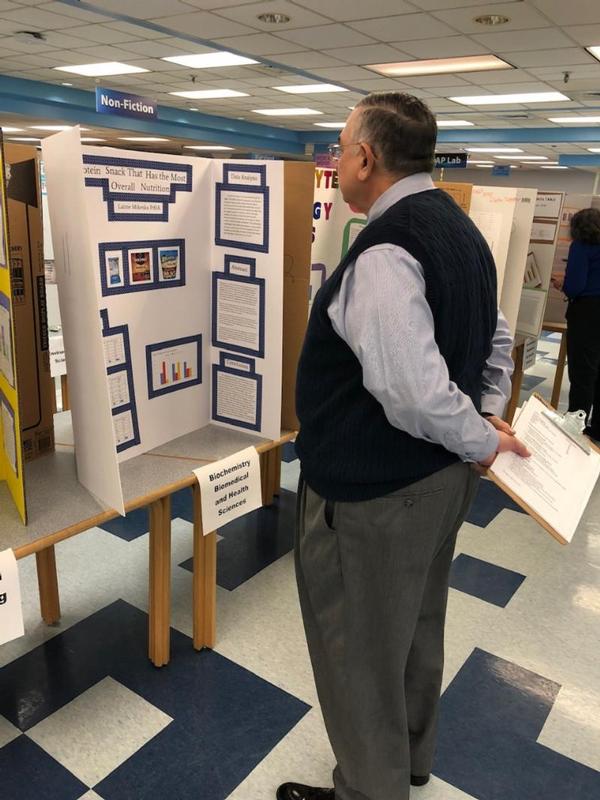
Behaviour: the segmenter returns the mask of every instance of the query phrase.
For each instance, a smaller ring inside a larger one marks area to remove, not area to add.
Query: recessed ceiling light
[[[438,128],[443,127],[449,128],[450,127],[463,127],[474,126],[474,123],[469,121],[463,120],[436,120]]]
[[[489,26],[496,26],[505,24],[509,22],[510,18],[504,15],[496,14],[487,14],[479,16],[473,18],[473,21],[479,24]]]
[[[316,83],[318,84],[295,85],[279,86],[273,87],[274,89],[292,94],[317,93],[344,92],[349,90],[347,88],[327,83]]]
[[[600,45],[596,45],[598,46],[590,46],[585,48],[592,56],[599,60],[600,60]]]
[[[98,142],[102,142],[107,141],[103,138],[93,137],[81,137],[80,141],[85,143]]]
[[[484,153],[521,153],[525,152],[519,148],[503,147],[471,147],[467,148],[467,152]]]
[[[155,137],[119,137],[119,139],[123,141],[136,142],[166,142],[171,141],[167,138]]]
[[[569,168],[565,166],[553,165],[540,165],[541,168],[546,169],[567,169]]]
[[[61,85],[69,87],[73,86],[73,84],[68,82],[61,82]]]
[[[16,127],[6,126],[0,124],[0,129],[1,129],[3,133],[18,133],[24,131],[24,130],[25,129]]]
[[[198,90],[186,91],[170,92],[169,94],[190,99],[218,99],[238,97],[245,97],[250,96],[246,93],[228,89],[212,89],[210,90]]]
[[[383,75],[395,77],[406,77],[424,75],[430,75],[448,73],[473,72],[504,69],[513,69],[512,65],[493,55],[471,56],[420,60],[364,65],[369,69]]]
[[[298,116],[319,115],[323,114],[323,112],[307,108],[277,108],[273,109],[261,109],[253,110],[253,113],[269,116]]]
[[[67,130],[71,130],[75,126],[69,125],[31,125],[31,129],[44,131],[51,132],[58,132]],[[83,127],[79,129],[82,131],[88,131],[89,129]]]
[[[556,123],[600,123],[600,116],[567,116],[565,117],[560,117],[548,118],[548,122],[549,121]]]
[[[257,15],[257,19],[262,22],[270,24],[285,24],[291,21],[291,17],[285,14],[279,13],[264,13]]]
[[[498,155],[497,158],[502,159],[524,161],[546,161],[549,159],[545,156],[533,155],[513,156],[515,155],[508,156],[502,155]]]
[[[217,51],[209,53],[166,57],[160,59],[180,65],[196,69],[225,67],[232,66],[239,66],[259,63],[258,61],[226,51]]]
[[[544,102],[553,102],[568,101],[571,99],[559,92],[536,92],[532,93],[519,93],[499,95],[465,96],[447,98],[451,101],[467,105],[499,105],[516,103],[521,104]]]
[[[80,75],[87,77],[100,77],[149,72],[150,70],[143,68],[118,62],[104,62],[97,63],[56,67],[53,69]]]
[[[14,137],[12,136],[7,138],[12,141],[29,142],[37,142],[41,141],[40,137]]]
[[[477,164],[476,167],[479,168],[490,168],[494,166],[493,164]]]
[[[203,151],[230,151],[235,149],[233,147],[218,145],[196,145],[192,146],[188,145],[183,148],[188,149]]]
[[[312,123],[316,126],[331,129],[340,129],[340,130],[344,128],[346,123],[344,122],[322,122],[320,123]]]

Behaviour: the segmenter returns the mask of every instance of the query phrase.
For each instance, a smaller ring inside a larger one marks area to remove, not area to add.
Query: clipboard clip
[[[541,413],[547,418],[581,449],[588,455],[591,453],[591,447],[589,442],[583,433],[585,426],[586,415],[584,411],[567,412],[563,415],[551,409],[547,408]]]

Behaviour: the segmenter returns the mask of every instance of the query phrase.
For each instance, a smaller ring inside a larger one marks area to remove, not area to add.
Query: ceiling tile
[[[294,4],[320,12],[335,21],[347,21],[363,19],[369,19],[395,14],[412,13],[415,9],[413,3],[402,0],[369,0],[368,4],[354,3],[343,0],[328,0],[324,2],[320,0],[299,0]]]
[[[176,48],[169,44],[166,44],[161,41],[154,41],[151,43],[145,41],[143,42],[129,42],[126,47],[133,54],[138,54],[142,56],[148,56],[151,54],[153,58],[158,59],[169,56],[189,54],[189,47],[185,50],[182,48]],[[170,63],[169,67],[172,69],[182,66]],[[196,46],[192,45],[192,52],[196,52]],[[204,48],[205,51],[210,51],[209,48]]]
[[[343,66],[343,61],[317,51],[312,50],[295,53],[283,54],[278,54],[277,58],[277,62],[294,68],[303,69],[315,69],[324,67]]]
[[[501,32],[478,35],[473,35],[474,39],[487,47],[493,52],[503,51],[508,52],[514,51],[543,49],[567,47],[572,46],[572,42],[566,35],[556,28],[543,28],[530,30]]]
[[[77,47],[78,53],[88,61],[82,60],[82,63],[93,63],[95,59],[107,61],[127,62],[131,57],[130,51],[109,45],[94,45],[96,46]]]
[[[328,53],[334,57],[352,64],[362,65],[372,63],[384,63],[405,60],[410,60],[410,56],[405,52],[388,45],[382,44],[373,44],[355,47],[337,48],[329,49]]]
[[[82,22],[101,23],[104,21],[110,21],[110,17],[73,6],[67,5],[61,2],[49,2],[40,7],[44,10],[75,18],[76,24],[81,24]]]
[[[278,0],[275,9],[271,0],[267,0],[263,2],[240,5],[234,8],[220,9],[218,13],[223,17],[272,33],[278,33],[283,30],[327,24],[332,20],[285,0]],[[259,21],[258,15],[274,11],[290,16],[290,21],[286,23],[275,24]],[[323,10],[328,10],[328,3],[323,3]]]
[[[154,39],[164,37],[164,33],[155,31],[141,25],[136,25],[126,22],[117,21],[113,22],[109,22],[110,18],[106,18],[106,27],[126,33],[130,33],[132,38],[143,39]]]
[[[450,36],[445,38],[410,40],[412,41],[398,42],[398,47],[402,48],[405,52],[416,58],[423,59],[457,57],[471,55],[478,55],[487,53],[488,51],[486,47],[464,36]]]
[[[564,0],[530,0],[535,6],[555,23],[559,25],[577,25],[594,24],[599,22],[600,12],[597,0],[577,0],[577,2],[566,3]]]
[[[429,89],[437,93],[437,89],[444,94],[447,94],[445,86],[454,89],[460,87],[464,89],[471,85],[465,80],[453,74],[448,75],[412,76],[401,79],[408,85],[417,88]]]
[[[504,58],[517,67],[525,68],[534,67],[555,66],[565,64],[585,64],[593,62],[594,58],[581,48],[573,47],[568,47],[549,50],[527,51],[510,53],[496,53],[500,58]]]
[[[63,14],[58,14],[38,8],[32,7],[25,7],[16,10],[6,12],[2,12],[2,17],[5,19],[23,26],[34,25],[47,31],[52,30],[58,30],[74,26],[80,24],[78,20]]]
[[[531,82],[533,78],[532,74],[524,70],[514,69],[512,70],[484,71],[479,72],[465,73],[462,77],[467,81],[484,86],[489,85],[494,86],[494,92],[496,84],[500,84],[526,82]]]
[[[431,12],[435,17],[447,23],[456,29],[466,34],[483,33],[490,30],[489,26],[475,22],[475,17],[492,14],[500,14],[509,18],[509,22],[497,27],[502,31],[523,29],[538,28],[552,25],[546,18],[526,3],[500,3],[502,4],[484,5],[473,8],[458,8],[450,10]]]
[[[235,36],[255,33],[254,29],[208,12],[199,11],[185,14],[179,13],[175,16],[166,16],[152,19],[157,24],[173,30],[200,37],[205,40],[229,36]]]
[[[9,0],[0,0],[0,12],[12,10],[19,9],[20,6],[16,3],[12,2]]]
[[[27,41],[22,41],[13,36],[7,36],[0,39],[0,47],[6,46],[7,50],[26,53],[39,53],[51,51],[55,48],[52,45],[45,41],[40,41],[32,40],[31,42]],[[0,34],[4,32],[0,24]]]
[[[331,48],[346,47],[373,43],[373,39],[353,29],[341,24],[328,25],[281,32],[281,37],[289,41],[298,43],[312,49],[322,49],[328,52]]]
[[[584,46],[591,46],[600,45],[600,23],[583,26],[569,26],[564,28],[564,32],[576,42]]]
[[[372,80],[374,77],[374,73],[361,67],[357,66],[346,65],[339,67],[327,68],[315,70],[315,73],[319,76],[325,78],[329,81],[350,82],[357,80]]]
[[[94,6],[118,14],[123,13],[125,7],[128,16],[143,19],[149,19],[163,15],[185,14],[190,12],[190,5],[179,0],[126,0],[126,6],[124,6],[124,0],[94,0]]]
[[[444,9],[470,7],[482,5],[481,0],[411,0],[412,3],[422,9],[428,11],[434,11]],[[506,0],[489,0],[485,5],[498,4],[506,4]],[[520,2],[520,0],[516,0],[516,2]]]
[[[418,13],[367,20],[357,23],[348,23],[353,27],[376,39],[386,42],[396,41],[401,42],[417,38],[451,36],[457,32],[444,23],[427,14]]]
[[[233,49],[247,54],[250,56],[266,56],[303,50],[304,48],[299,45],[290,45],[290,43],[276,36],[265,33],[253,33],[249,35],[220,38],[214,41],[216,45],[225,49]]]
[[[88,24],[90,25],[79,26],[69,29],[69,35],[77,36],[82,39],[103,44],[118,44],[122,42],[130,42],[136,38],[134,35],[110,28],[106,26],[97,24]],[[144,44],[148,49],[148,43]]]
[[[352,81],[353,85],[358,89],[364,90],[368,92],[377,91],[402,91],[406,89],[406,85],[400,82],[390,78],[382,77],[378,78],[376,77],[368,80]],[[419,90],[415,90],[412,94],[419,97],[427,94],[427,92],[420,93]]]

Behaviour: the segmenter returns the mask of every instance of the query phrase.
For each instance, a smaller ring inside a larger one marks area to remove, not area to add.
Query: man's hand
[[[485,416],[486,419],[497,431],[506,433],[507,435],[514,436],[515,432],[508,423],[499,417],[495,415]]]
[[[564,279],[564,274],[558,273],[553,272],[551,276],[551,284],[556,290],[562,291],[563,287]]]
[[[498,453],[505,452],[514,452],[518,455],[525,458],[532,455],[523,442],[520,441],[513,433],[509,434],[501,430],[498,430],[499,443],[497,451],[491,454],[488,458],[483,461],[479,462],[482,467],[490,467],[493,463]]]

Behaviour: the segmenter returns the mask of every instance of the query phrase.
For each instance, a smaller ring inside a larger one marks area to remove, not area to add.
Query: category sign
[[[467,153],[441,153],[435,155],[435,167],[447,169],[450,168],[466,168],[467,164]]]
[[[158,116],[157,101],[151,98],[100,87],[96,87],[96,111],[99,113],[130,117],[140,119],[156,119]]]

